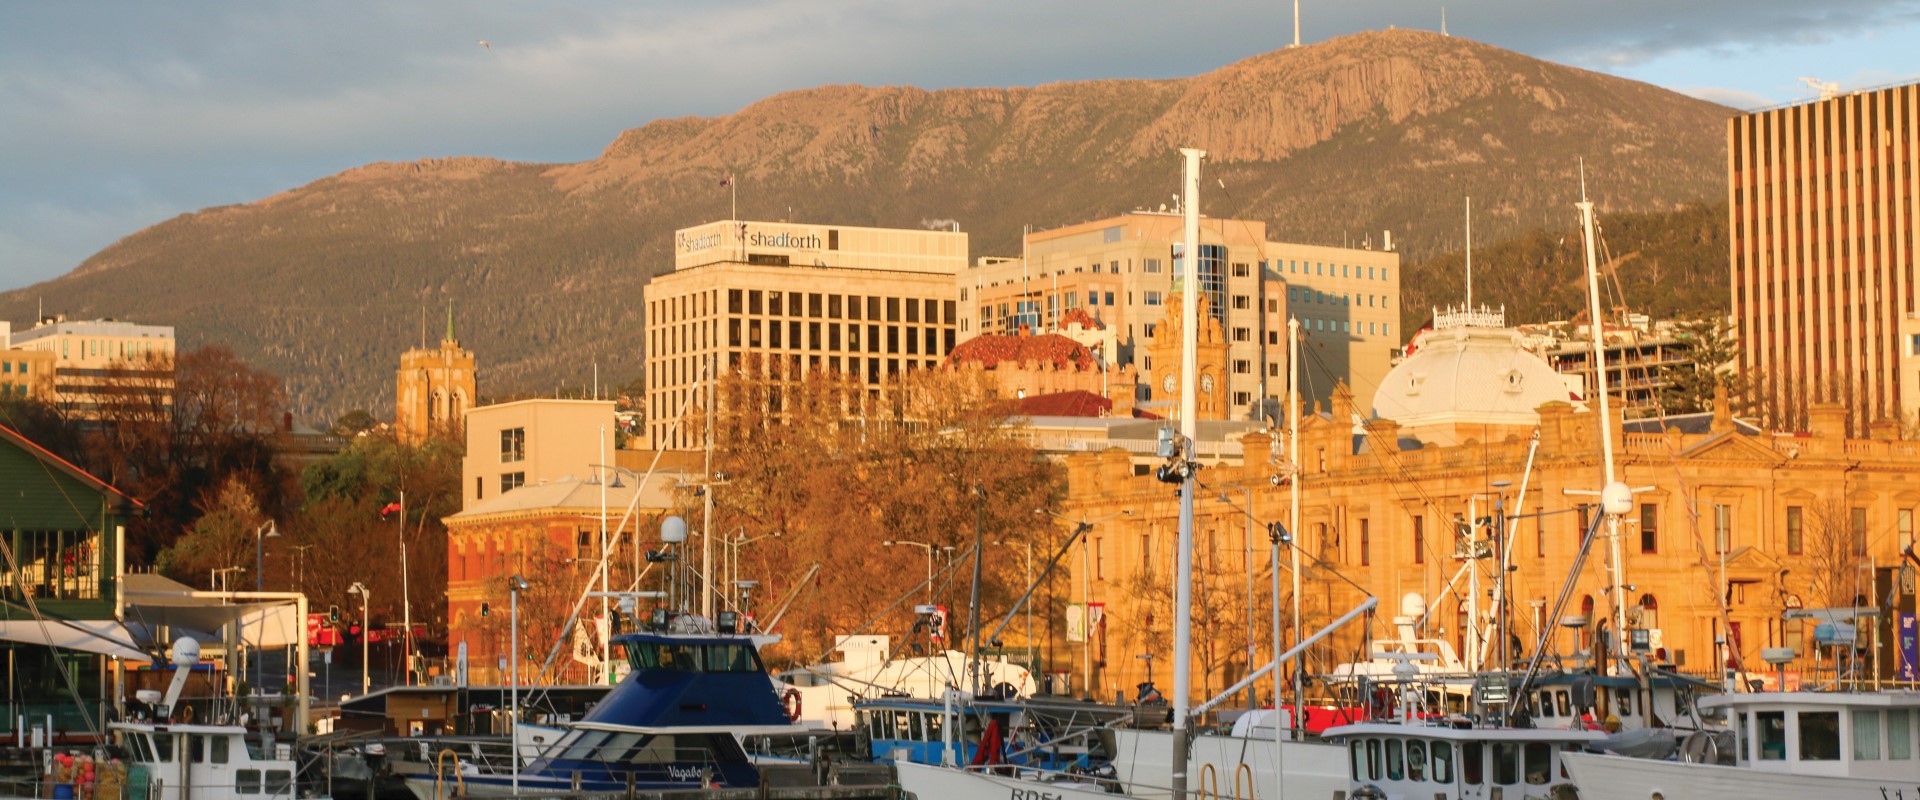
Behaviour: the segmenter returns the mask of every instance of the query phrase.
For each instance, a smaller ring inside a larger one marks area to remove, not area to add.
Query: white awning
[[[140,662],[148,662],[150,657],[138,648],[131,633],[120,623],[110,620],[64,620],[48,619],[43,621],[15,619],[0,621],[0,639],[31,644],[51,645],[61,648],[102,654]]]
[[[252,593],[225,593],[197,591],[188,586],[156,575],[135,573],[127,575],[122,593],[125,605],[124,615],[128,623],[149,626],[161,625],[217,636],[227,624],[238,624],[240,641],[256,647],[276,647],[296,644],[305,638],[305,626],[292,599],[260,600]]]

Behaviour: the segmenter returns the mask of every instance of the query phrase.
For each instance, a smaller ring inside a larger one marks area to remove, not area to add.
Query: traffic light
[[[329,605],[328,620],[331,623],[338,623],[340,619],[340,613],[338,605]]]
[[[480,608],[480,616],[484,618],[490,615],[490,603],[483,602]]]

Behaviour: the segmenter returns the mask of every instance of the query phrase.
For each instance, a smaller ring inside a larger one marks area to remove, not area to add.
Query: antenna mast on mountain
[[[1298,48],[1301,44],[1300,31],[1300,9],[1299,0],[1294,0],[1293,8],[1294,24],[1294,33],[1292,47]]]
[[[1468,311],[1473,310],[1472,295],[1473,284],[1472,279],[1472,250],[1471,227],[1471,198],[1467,195],[1465,205],[1465,250],[1466,284],[1465,298]]]
[[[1444,36],[1450,36],[1447,30],[1446,17],[1446,10],[1443,5],[1440,10],[1441,14],[1441,20],[1440,33]]]

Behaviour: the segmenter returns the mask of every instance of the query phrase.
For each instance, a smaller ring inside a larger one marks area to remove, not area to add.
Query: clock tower
[[[1196,388],[1196,418],[1200,420],[1228,420],[1231,407],[1228,396],[1227,365],[1228,345],[1219,322],[1211,314],[1209,297],[1203,292],[1199,294],[1198,373]],[[1151,365],[1153,410],[1167,418],[1178,418],[1182,359],[1181,323],[1183,296],[1178,290],[1167,295],[1164,315],[1157,325],[1147,349]]]

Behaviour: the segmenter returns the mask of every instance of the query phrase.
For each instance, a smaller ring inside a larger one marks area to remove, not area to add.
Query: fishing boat
[[[1447,721],[1414,721],[1402,723],[1369,722],[1328,729],[1324,738],[1344,745],[1351,788],[1346,796],[1358,800],[1479,800],[1485,798],[1591,797],[1586,794],[1570,794],[1574,784],[1564,766],[1573,754],[1603,740],[1607,734],[1596,730],[1492,728]]]
[[[1702,713],[1725,712],[1732,724],[1732,747],[1723,750],[1714,738],[1702,734],[1683,745],[1681,761],[1655,761],[1600,754],[1569,754],[1563,759],[1584,800],[1702,800],[1873,799],[1920,796],[1920,752],[1916,752],[1916,724],[1920,724],[1920,693],[1904,692],[1765,692],[1720,695],[1699,700]]]
[[[625,653],[629,671],[610,693],[556,742],[517,772],[477,771],[452,752],[443,769],[430,776],[409,777],[408,786],[422,800],[451,795],[598,793],[700,788],[752,788],[760,785],[760,773],[740,741],[741,736],[804,733],[787,718],[756,649],[768,637],[718,630],[705,618],[689,614],[673,615],[660,608],[646,629],[611,638]],[[519,766],[507,758],[509,770]]]
[[[773,680],[792,721],[815,730],[852,731],[856,725],[855,703],[860,699],[909,697],[938,702],[947,687],[965,684],[974,669],[973,660],[959,651],[947,650],[932,655],[892,657],[890,637],[878,635],[836,636],[835,651],[841,654],[842,660],[794,668],[775,674]],[[981,659],[982,686],[995,688],[1002,697],[1031,696],[1036,685],[1030,671],[1004,658]]]
[[[144,786],[130,787],[135,795],[160,800],[269,800],[296,796],[299,767],[290,752],[270,751],[261,742],[248,738],[245,726],[238,721],[216,720],[193,722],[189,713],[173,713],[192,667],[200,663],[201,647],[196,640],[182,636],[169,649],[176,672],[165,694],[143,690],[138,697],[152,712],[131,720],[111,723],[107,727],[129,753],[129,781],[144,778]]]

